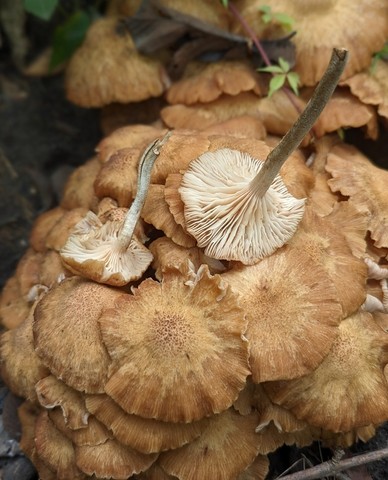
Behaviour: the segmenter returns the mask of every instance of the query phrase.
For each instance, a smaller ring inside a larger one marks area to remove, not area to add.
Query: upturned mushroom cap
[[[121,444],[113,439],[109,439],[105,442],[98,445],[81,445],[75,447],[76,464],[81,471],[90,476],[94,475],[101,478],[110,478],[126,480],[133,475],[141,472],[149,468],[155,461],[158,455],[156,454],[147,454],[141,453]]]
[[[105,387],[105,392],[128,413],[132,413],[143,417],[175,422],[189,422],[224,410],[231,405],[244,385],[249,373],[247,343],[242,337],[246,327],[244,314],[238,305],[236,297],[224,284],[219,275],[211,276],[206,266],[201,266],[194,280],[188,282],[180,275],[165,275],[161,283],[148,279],[144,280],[132,295],[122,295],[118,300],[114,309],[105,310],[99,321],[104,342],[113,361],[108,382]]]
[[[114,102],[125,103],[140,101],[161,95],[170,82],[161,62],[141,55],[136,50],[128,30],[118,24],[118,18],[103,18],[95,21],[89,29],[82,45],[75,53],[71,59],[66,71],[65,85],[67,98],[78,105],[85,107],[100,107]]]
[[[57,378],[61,378],[66,384],[78,390],[93,393],[103,392],[107,374],[107,370],[111,360],[102,342],[97,320],[103,308],[113,305],[114,300],[121,292],[100,284],[86,281],[78,277],[73,277],[52,288],[39,303],[36,309],[33,329],[35,348],[42,361]]]
[[[304,254],[303,249],[296,249],[286,246],[254,265],[247,267],[238,265],[221,276],[239,296],[241,304],[246,312],[248,323],[246,334],[250,348],[250,362],[252,373],[252,378],[255,383],[277,379],[296,378],[314,370],[328,353],[338,334],[338,327],[342,312],[334,286],[325,271],[312,259]]]
[[[258,455],[251,465],[243,472],[238,475],[237,480],[265,480],[269,471],[269,458],[265,455]]]
[[[369,66],[372,55],[383,47],[388,34],[388,7],[385,0],[363,0],[356,3],[351,0],[325,0],[313,3],[307,0],[299,0],[292,2],[285,0],[268,0],[266,4],[270,7],[274,13],[283,13],[289,15],[294,21],[293,28],[297,31],[297,35],[293,38],[296,48],[296,63],[295,70],[300,76],[303,85],[313,85],[317,83],[324,71],[333,46],[342,45],[350,51],[350,59],[343,75],[343,79]],[[260,31],[262,22],[257,10],[262,2],[247,0],[239,0],[237,5],[243,15],[255,30]],[[357,24],[357,28],[352,27]],[[238,26],[236,30],[242,27]]]
[[[256,194],[254,182],[254,178],[259,174],[264,162],[239,151],[227,149],[221,149],[215,152],[207,152],[191,163],[183,176],[179,191],[183,201],[187,231],[197,240],[198,246],[205,249],[205,254],[218,259],[237,260],[245,264],[250,265],[271,254],[287,242],[294,234],[304,213],[304,200],[297,199],[290,195],[280,176],[278,174],[266,193],[261,197]]]
[[[86,398],[86,405],[89,411],[101,422],[112,431],[115,438],[121,443],[143,453],[154,453],[177,448],[188,443],[198,437],[206,427],[207,423],[207,419],[203,419],[195,422],[187,423],[180,423],[162,422],[157,420],[144,418],[134,415],[126,413],[122,408],[106,395],[88,395]]]
[[[292,411],[300,419],[305,420],[312,425],[336,432],[347,432],[355,428],[379,423],[385,420],[388,407],[388,391],[387,384],[384,374],[384,368],[388,360],[388,335],[383,333],[380,327],[375,323],[371,314],[364,312],[357,312],[343,321],[339,326],[339,336],[335,341],[330,352],[319,366],[313,372],[298,379],[288,381],[270,382],[265,384],[265,389],[273,401]]]
[[[368,158],[363,155],[354,147],[347,145],[335,146],[328,156],[326,168],[333,178],[328,182],[331,189],[336,192],[338,191],[345,195],[350,197],[350,201],[356,205],[367,208],[370,214],[370,223],[368,228],[377,247],[388,247],[388,218],[386,214],[388,207],[388,197],[387,192],[388,172],[373,165]]]
[[[190,480],[195,478],[219,480],[234,480],[245,470],[249,467],[256,458],[262,438],[255,431],[255,425],[257,421],[257,414],[253,413],[249,415],[241,416],[232,408],[210,418],[208,426],[199,438],[180,448],[161,454],[157,463],[169,474],[177,477],[181,480]]]
[[[61,256],[67,268],[73,272],[100,283],[116,286],[123,286],[131,281],[139,279],[151,263],[153,257],[147,248],[133,235],[128,248],[123,249],[119,236],[123,221],[107,221],[103,224],[97,215],[90,211],[75,227],[61,250]]]

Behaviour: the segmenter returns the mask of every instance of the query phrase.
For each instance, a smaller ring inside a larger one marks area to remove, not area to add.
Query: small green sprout
[[[276,23],[280,25],[285,31],[291,31],[294,23],[294,19],[287,14],[283,13],[272,12],[272,8],[267,5],[261,5],[259,9],[261,16],[262,21],[266,24],[271,23]]]
[[[26,11],[31,14],[43,20],[49,21],[52,16],[59,3],[59,0],[23,0],[23,6]]]
[[[376,52],[373,56],[369,70],[372,75],[375,71],[378,60],[383,59],[388,59],[388,42],[387,42],[380,51]]]
[[[258,71],[274,74],[270,82],[269,87],[268,97],[271,97],[273,93],[282,88],[286,81],[286,79],[293,92],[297,95],[299,95],[298,86],[300,82],[299,75],[295,72],[290,71],[290,66],[288,62],[281,57],[278,60],[278,65],[272,65],[268,66],[258,69]]]
[[[221,0],[222,5],[226,8],[228,8],[228,0]]]

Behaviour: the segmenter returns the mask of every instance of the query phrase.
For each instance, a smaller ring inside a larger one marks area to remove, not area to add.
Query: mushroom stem
[[[131,241],[134,230],[138,220],[148,192],[152,168],[156,159],[160,153],[160,149],[167,141],[171,134],[170,130],[160,139],[155,140],[147,147],[142,156],[139,163],[138,172],[137,192],[134,200],[127,214],[119,234],[118,239],[119,245],[123,252],[127,250]]]
[[[300,144],[303,139],[312,127],[328,102],[335,89],[347,62],[349,52],[345,49],[333,49],[332,55],[328,66],[306,107],[295,123],[274,149],[270,152],[259,173],[255,176],[250,185],[251,190],[261,198],[266,192],[279,172],[284,162]]]

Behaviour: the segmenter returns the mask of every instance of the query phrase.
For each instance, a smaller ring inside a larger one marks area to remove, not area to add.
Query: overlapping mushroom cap
[[[231,405],[244,385],[249,372],[247,343],[242,336],[245,331],[246,323],[243,312],[238,305],[236,297],[217,275],[212,277],[204,265],[198,271],[193,281],[188,283],[181,275],[164,275],[162,283],[147,279],[130,295],[122,295],[117,301],[115,308],[104,311],[99,320],[102,337],[113,363],[105,390],[126,412],[163,421],[184,422],[192,421],[224,410]]]

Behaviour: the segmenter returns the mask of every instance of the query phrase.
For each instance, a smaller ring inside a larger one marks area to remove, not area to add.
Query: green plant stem
[[[333,49],[332,55],[328,66],[306,107],[295,123],[275,148],[271,151],[258,175],[252,181],[251,185],[256,194],[262,197],[268,189],[285,161],[300,144],[305,136],[312,127],[329,100],[337,85],[348,59],[348,51],[344,49]]]

